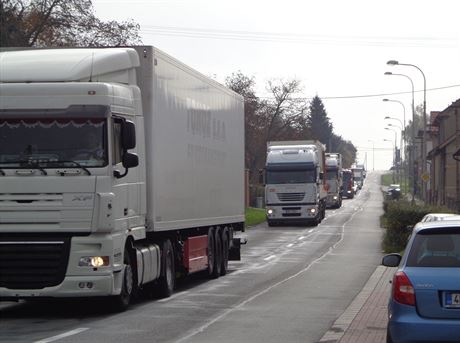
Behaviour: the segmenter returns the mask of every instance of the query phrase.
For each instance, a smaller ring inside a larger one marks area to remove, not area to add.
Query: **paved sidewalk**
[[[324,343],[382,343],[386,341],[387,311],[387,305],[391,289],[390,281],[396,268],[390,268],[379,266],[373,273],[364,287],[345,311],[335,322],[329,331],[323,336],[319,342]]]

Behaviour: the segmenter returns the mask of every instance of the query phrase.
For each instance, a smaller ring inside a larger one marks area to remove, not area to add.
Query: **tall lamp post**
[[[394,165],[399,175],[399,168],[397,166],[397,158],[396,154],[397,150],[397,131],[391,127],[394,125],[388,124],[388,126],[384,128],[387,130],[390,130],[394,132],[395,136],[394,143]]]
[[[420,71],[422,75],[424,83],[424,87],[423,92],[424,96],[423,105],[423,131],[421,152],[422,154],[422,173],[425,174],[426,172],[426,154],[427,156],[426,147],[427,136],[426,127],[426,78],[424,72],[417,66],[413,64],[401,63],[395,60],[389,60],[386,64],[392,66],[396,65],[405,66],[409,66],[415,68]],[[426,200],[426,185],[422,182],[422,189],[423,199]],[[415,134],[414,137],[415,139]]]

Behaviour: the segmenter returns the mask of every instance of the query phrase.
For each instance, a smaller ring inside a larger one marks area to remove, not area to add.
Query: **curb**
[[[318,342],[321,343],[333,343],[338,342],[343,336],[373,291],[387,268],[383,266],[378,266],[364,286],[360,293],[356,296],[352,302],[342,314],[334,323]]]

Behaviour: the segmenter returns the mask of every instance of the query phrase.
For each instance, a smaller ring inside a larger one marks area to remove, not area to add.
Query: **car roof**
[[[442,220],[453,219],[458,216],[460,219],[460,215],[453,213],[428,213],[422,218],[422,222],[429,218],[433,220],[430,221]]]
[[[460,228],[460,215],[458,215],[448,220],[437,221],[425,222],[419,222],[413,229],[415,233],[419,233],[426,230],[430,230],[435,229],[440,231],[441,232],[444,230],[448,230],[454,228]]]

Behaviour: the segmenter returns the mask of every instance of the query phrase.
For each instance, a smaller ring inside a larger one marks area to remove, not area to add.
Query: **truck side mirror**
[[[136,147],[136,137],[135,126],[133,122],[129,121],[125,121],[123,122],[122,131],[122,141],[123,149],[126,150],[132,149]]]
[[[137,155],[133,153],[130,153],[126,152],[123,154],[122,163],[123,167],[125,168],[125,172],[122,174],[117,170],[116,169],[113,173],[116,178],[121,178],[127,175],[129,167],[130,169],[139,165],[139,160]]]

